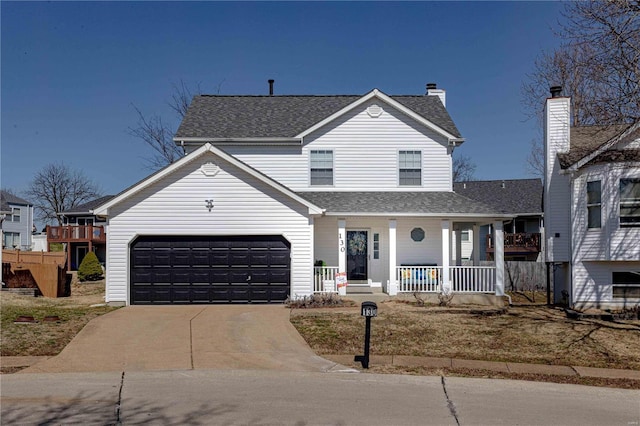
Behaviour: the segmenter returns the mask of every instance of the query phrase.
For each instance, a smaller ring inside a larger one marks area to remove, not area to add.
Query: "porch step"
[[[382,287],[371,287],[367,285],[348,285],[346,291],[348,295],[355,295],[360,294],[364,295],[371,294],[383,294]]]

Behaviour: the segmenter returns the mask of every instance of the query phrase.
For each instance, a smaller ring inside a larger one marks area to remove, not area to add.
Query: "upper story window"
[[[461,233],[461,241],[466,242],[470,241],[470,234],[469,230],[463,230]]]
[[[591,181],[587,183],[587,200],[588,228],[601,228],[601,181]]]
[[[620,226],[629,227],[640,227],[640,179],[620,179]]]
[[[310,185],[327,186],[333,185],[333,150],[310,150]]]
[[[422,182],[421,169],[421,151],[417,150],[415,151],[399,151],[399,156],[398,160],[399,168],[399,186],[420,186]]]
[[[11,213],[7,216],[6,220],[10,222],[20,222],[21,220],[21,209],[16,207],[12,207],[11,209]]]

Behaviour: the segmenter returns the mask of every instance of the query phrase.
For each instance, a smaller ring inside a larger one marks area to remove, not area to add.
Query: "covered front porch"
[[[400,217],[386,218],[367,216],[341,217],[321,216],[310,221],[313,229],[313,293],[333,292],[343,294],[358,289],[382,292],[390,296],[416,293],[492,294],[498,296],[504,296],[503,218],[477,217],[438,218],[430,217]],[[480,266],[480,239],[474,239],[470,266],[462,266],[463,230],[472,230],[476,236],[480,227],[492,223],[495,252],[495,266]],[[347,287],[339,286],[346,279]]]

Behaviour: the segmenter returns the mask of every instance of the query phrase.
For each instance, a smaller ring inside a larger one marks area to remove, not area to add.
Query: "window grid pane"
[[[310,153],[310,185],[318,185],[329,186],[333,185],[333,150],[312,150]]]
[[[399,151],[399,157],[398,161],[399,167],[399,186],[419,186],[422,184],[421,177],[421,151]]]
[[[587,226],[591,229],[601,228],[601,181],[589,181],[587,184]]]
[[[620,182],[620,226],[635,227],[640,226],[640,179],[621,179]]]

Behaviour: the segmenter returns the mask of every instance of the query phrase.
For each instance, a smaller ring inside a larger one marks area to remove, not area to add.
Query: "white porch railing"
[[[452,290],[455,294],[457,292],[484,293],[495,293],[495,267],[491,266],[454,266],[449,268],[450,272],[450,278],[452,285]]]
[[[455,294],[457,292],[480,293],[495,293],[495,267],[491,266],[453,266],[449,268],[449,277],[452,284],[452,290]],[[443,267],[423,266],[400,266],[396,268],[396,281],[398,284],[398,292],[440,292],[443,273]]]
[[[314,293],[336,293],[337,291],[335,277],[338,272],[338,267],[314,267]]]
[[[423,266],[403,266],[401,267],[396,267],[396,281],[398,284],[398,292],[440,292],[440,284],[442,277],[443,267]]]

